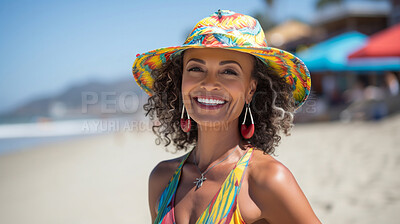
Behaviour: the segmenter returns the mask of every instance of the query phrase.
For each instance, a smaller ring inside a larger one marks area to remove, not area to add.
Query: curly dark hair
[[[251,76],[257,80],[257,86],[250,105],[255,125],[255,130],[254,135],[246,141],[251,145],[267,154],[273,154],[281,139],[280,132],[282,132],[286,135],[290,135],[290,131],[293,126],[294,100],[292,94],[292,87],[280,76],[272,69],[259,59],[253,56],[255,59],[254,67]],[[187,151],[188,147],[196,143],[198,131],[196,122],[192,120],[192,124],[191,131],[187,133],[180,128],[180,121],[183,101],[181,91],[183,67],[183,52],[169,60],[159,69],[153,70],[151,75],[154,79],[153,88],[153,95],[148,98],[148,102],[143,107],[150,119],[155,121],[152,130],[157,136],[155,143],[158,145],[163,141],[167,147],[172,140],[177,150],[183,150]],[[243,121],[245,110],[245,106],[238,120]],[[241,123],[239,121],[238,127],[239,131]]]

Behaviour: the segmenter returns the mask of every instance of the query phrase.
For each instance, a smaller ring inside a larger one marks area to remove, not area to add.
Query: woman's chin
[[[195,118],[191,118],[196,121],[198,127],[206,128],[210,128],[227,131],[229,127],[229,123],[225,117],[223,118],[218,117],[210,118],[212,117],[208,115],[207,117],[200,118],[200,117],[196,119]]]

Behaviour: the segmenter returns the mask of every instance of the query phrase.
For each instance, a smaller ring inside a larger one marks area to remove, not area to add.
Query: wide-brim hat
[[[198,22],[187,38],[183,45],[156,49],[142,54],[137,54],[132,69],[133,75],[137,83],[149,96],[153,95],[152,88],[154,80],[150,73],[155,69],[158,69],[171,58],[190,48],[219,48],[248,53],[258,58],[268,66],[275,70],[278,75],[284,78],[292,87],[296,110],[302,105],[310,94],[311,82],[310,74],[307,68],[301,60],[290,53],[280,49],[268,47],[264,33],[258,21],[252,17],[227,10],[218,10],[218,11]]]

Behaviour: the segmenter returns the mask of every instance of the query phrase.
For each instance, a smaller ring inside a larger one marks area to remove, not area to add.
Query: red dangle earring
[[[243,122],[241,126],[241,133],[244,138],[247,139],[251,138],[253,136],[255,128],[253,119],[250,108],[249,104],[246,103],[246,110]],[[247,115],[247,111],[249,111],[251,120],[251,124],[248,126],[245,125]]]
[[[191,128],[191,122],[190,117],[187,111],[186,111],[188,119],[184,119],[183,116],[184,116],[184,112],[185,108],[183,103],[183,105],[182,112],[180,121],[181,127],[181,129],[185,132],[189,132]]]

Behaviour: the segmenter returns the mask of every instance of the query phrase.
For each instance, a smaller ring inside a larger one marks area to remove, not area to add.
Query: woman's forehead
[[[248,64],[248,63],[252,65],[254,60],[252,55],[245,53],[233,50],[224,49],[216,48],[191,48],[193,49],[189,49],[185,50],[184,57],[184,62],[185,64],[191,59],[195,58],[200,59],[206,61],[211,60],[224,61],[228,60],[232,60],[236,61],[241,64],[243,63]]]

